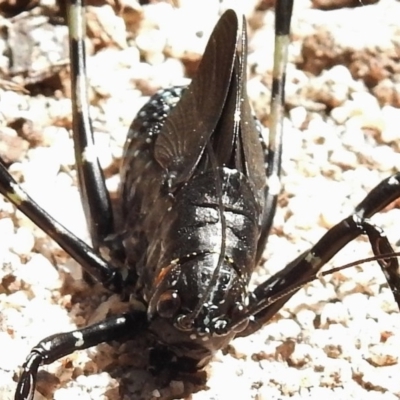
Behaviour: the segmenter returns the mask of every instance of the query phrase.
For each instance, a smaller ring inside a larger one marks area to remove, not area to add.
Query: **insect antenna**
[[[376,255],[362,259],[357,260],[337,267],[332,268],[326,271],[318,271],[311,275],[301,279],[289,286],[284,290],[268,297],[263,300],[258,302],[254,307],[250,307],[246,313],[237,321],[227,326],[226,329],[234,329],[247,319],[250,318],[263,310],[272,304],[287,296],[295,293],[306,285],[316,280],[340,271],[363,264],[368,262],[377,261],[380,265],[397,304],[400,309],[400,270],[398,261],[398,257],[400,257],[400,252],[391,252],[389,253]],[[391,263],[387,262],[390,260],[394,261]],[[382,263],[378,261],[383,261]]]
[[[400,256],[400,252],[393,252],[391,253],[375,255],[367,258],[361,259],[336,267],[330,269],[326,271],[319,271],[312,275],[299,281],[291,286],[286,290],[269,298],[267,304],[265,304],[263,308],[294,292],[315,280],[319,279],[337,272],[369,262],[376,261],[384,261],[389,268],[382,268],[383,271],[396,302],[400,306],[400,282],[399,265],[396,258]],[[388,260],[395,261],[390,267]]]

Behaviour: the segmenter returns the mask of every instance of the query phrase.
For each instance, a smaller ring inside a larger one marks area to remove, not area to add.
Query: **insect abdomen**
[[[199,165],[191,179],[174,192],[168,190],[168,177],[165,171],[154,158],[154,143],[166,118],[177,102],[184,88],[179,87],[162,91],[153,96],[141,110],[133,123],[129,132],[122,169],[122,194],[126,236],[124,241],[129,265],[134,266],[143,286],[149,286],[148,292],[152,291],[151,284],[162,269],[173,263],[183,263],[190,257],[194,262],[198,256],[198,283],[195,285],[200,291],[210,280],[217,263],[200,262],[202,257],[216,257],[223,252],[226,263],[221,274],[232,275],[231,283],[240,278],[240,290],[245,294],[248,279],[255,265],[255,255],[259,232],[259,211],[251,188],[247,178],[235,168],[227,167],[218,168],[219,179],[215,178],[215,172],[204,163]],[[223,211],[227,227],[222,230],[216,184],[221,186]]]

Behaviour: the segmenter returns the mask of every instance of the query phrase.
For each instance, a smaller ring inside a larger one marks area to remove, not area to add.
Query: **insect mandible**
[[[146,306],[146,312],[134,305],[129,312],[111,317],[89,328],[51,337],[40,342],[28,357],[17,393],[17,399],[32,398],[37,367],[69,353],[109,340],[135,336],[146,330],[152,332],[169,351],[171,362],[186,370],[195,370],[207,364],[215,351],[223,347],[235,337],[247,336],[269,321],[305,280],[312,278],[326,262],[348,242],[360,234],[367,234],[376,255],[389,253],[393,250],[382,232],[366,219],[399,196],[398,174],[379,184],[358,207],[356,213],[330,230],[315,246],[260,285],[250,294],[247,290],[248,282],[264,248],[276,207],[280,176],[284,70],[285,56],[279,58],[274,75],[271,133],[267,155],[267,172],[264,167],[264,148],[246,95],[246,30],[240,28],[241,21],[234,12],[227,12],[221,19],[212,35],[197,74],[189,88],[168,89],[157,95],[142,110],[130,129],[122,170],[121,207],[126,218],[119,230],[115,230],[111,208],[98,166],[90,157],[92,147],[86,110],[84,74],[79,63],[84,56],[79,28],[81,23],[72,24],[72,42],[73,92],[77,96],[74,107],[77,160],[86,212],[94,251],[59,226],[47,227],[48,222],[5,170],[1,169],[1,192],[48,233],[92,275],[112,291],[135,295]],[[283,1],[277,5],[277,38],[278,48],[284,55],[288,40],[289,17],[282,18],[282,12],[290,13],[292,3]],[[398,286],[397,262],[392,260],[387,263],[380,261],[395,297]],[[70,10],[71,18],[81,18],[81,4],[75,1]],[[105,260],[99,254],[112,254]]]

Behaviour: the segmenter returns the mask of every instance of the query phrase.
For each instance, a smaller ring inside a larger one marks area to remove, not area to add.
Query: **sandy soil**
[[[279,270],[317,240],[324,232],[347,215],[380,180],[399,170],[400,116],[400,54],[399,1],[387,0],[357,8],[320,11],[307,0],[296,0],[287,81],[287,116],[285,120],[284,187],[274,225],[265,253],[265,264],[255,273],[253,285]],[[248,338],[234,340],[224,352],[218,353],[207,369],[206,385],[177,380],[169,383],[147,372],[148,339],[103,345],[65,357],[42,370],[35,399],[196,399],[379,399],[392,400],[400,398],[400,314],[377,264],[365,264],[312,283],[298,293],[269,325]],[[233,6],[246,14],[249,22],[249,93],[259,119],[267,125],[271,77],[274,11],[265,2],[181,0],[175,7],[163,2],[139,8],[134,0],[120,0],[117,5],[111,1],[93,1],[88,9],[90,54],[88,65],[93,117],[99,154],[111,192],[118,186],[117,167],[126,131],[135,113],[157,89],[187,81],[197,66],[206,41],[221,11]],[[40,6],[10,19],[1,18],[0,53],[0,151],[13,174],[40,205],[79,236],[88,239],[78,192],[70,135],[71,119],[66,28],[51,1],[42,1]],[[32,346],[45,336],[87,324],[99,312],[98,305],[118,301],[96,288],[90,288],[82,281],[79,267],[50,239],[0,197],[0,399],[12,399],[20,366]],[[384,228],[393,246],[399,240],[400,210],[394,205],[375,217],[373,221]],[[339,253],[329,265],[336,266],[370,255],[368,243],[361,238]]]

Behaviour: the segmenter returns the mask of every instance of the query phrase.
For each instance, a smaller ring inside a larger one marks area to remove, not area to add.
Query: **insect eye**
[[[176,291],[169,290],[162,293],[157,303],[157,311],[160,316],[164,318],[170,318],[180,309],[181,302],[180,298]]]
[[[179,330],[184,331],[189,331],[193,329],[193,320],[187,315],[181,314],[181,315],[177,317],[175,325]]]

